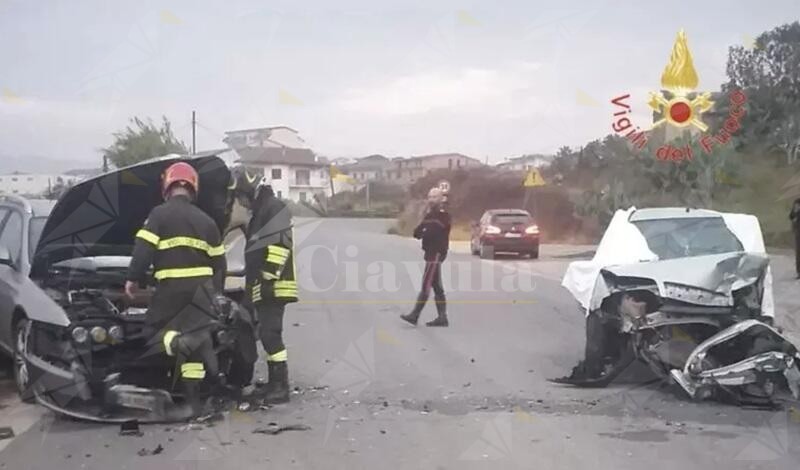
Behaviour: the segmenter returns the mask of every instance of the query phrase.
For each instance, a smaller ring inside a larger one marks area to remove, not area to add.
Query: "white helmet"
[[[444,198],[444,191],[438,187],[434,187],[429,190],[428,195],[428,201],[431,203],[439,203],[443,202]]]

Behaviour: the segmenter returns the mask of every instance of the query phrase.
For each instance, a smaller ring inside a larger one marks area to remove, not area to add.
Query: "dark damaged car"
[[[586,347],[583,359],[568,377],[554,380],[560,383],[591,387],[606,386],[634,361],[642,361],[656,374],[677,384],[693,399],[711,398],[741,404],[772,404],[800,398],[800,355],[797,348],[773,325],[774,307],[771,272],[758,220],[755,216],[684,208],[632,209],[615,214],[592,260],[571,263],[562,282],[586,311]]]
[[[14,354],[17,385],[23,398],[32,399],[57,412],[79,418],[114,422],[135,419],[142,421],[162,421],[188,418],[188,408],[182,406],[174,371],[174,360],[164,353],[154,332],[149,330],[144,321],[154,286],[152,281],[134,300],[125,296],[124,285],[135,236],[151,209],[161,203],[160,177],[166,167],[179,160],[187,161],[199,172],[201,188],[197,204],[213,218],[224,234],[228,225],[231,203],[229,195],[230,171],[221,159],[213,155],[189,159],[176,156],[163,157],[101,175],[77,184],[61,197],[40,227],[38,241],[22,265],[10,256],[9,248],[0,246],[0,289],[4,300],[2,334]],[[226,288],[227,299],[218,302],[213,334],[221,368],[232,385],[245,385],[251,381],[256,354],[253,330],[249,317],[239,305],[241,288]],[[226,239],[229,285],[234,285],[243,271],[243,238],[229,233]],[[19,209],[24,212],[31,207],[23,202]]]

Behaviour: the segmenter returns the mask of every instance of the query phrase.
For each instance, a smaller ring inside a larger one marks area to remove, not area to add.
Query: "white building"
[[[11,194],[17,194],[23,196],[40,196],[50,189],[56,186],[74,184],[82,179],[81,176],[65,174],[50,174],[13,172],[9,174],[0,174],[0,193]]]
[[[274,126],[270,127],[248,129],[231,131],[226,132],[226,137],[222,140],[231,148],[240,148],[249,147],[266,148],[273,147],[278,148],[309,149],[305,141],[301,138],[296,130],[286,126]]]
[[[224,141],[238,158],[235,162],[262,173],[271,179],[273,189],[278,197],[298,202],[314,202],[315,196],[323,197],[331,193],[329,171],[329,163],[321,162],[295,130],[285,126],[277,126],[226,132]]]
[[[506,161],[498,164],[497,168],[502,170],[511,171],[526,171],[548,165],[553,161],[554,157],[549,155],[537,155],[526,155],[519,157],[506,159]]]
[[[299,202],[313,202],[315,195],[323,196],[330,194],[330,183],[328,165],[316,161],[313,152],[307,149],[267,148],[242,148],[236,150],[240,157],[238,162],[251,169],[256,170],[271,179],[273,189],[277,197]]]

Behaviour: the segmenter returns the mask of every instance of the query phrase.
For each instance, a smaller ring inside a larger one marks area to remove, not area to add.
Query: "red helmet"
[[[190,187],[196,196],[199,189],[199,178],[197,173],[193,167],[187,163],[183,162],[179,162],[171,165],[164,172],[162,180],[162,196],[166,199],[170,188],[175,184],[179,184]]]

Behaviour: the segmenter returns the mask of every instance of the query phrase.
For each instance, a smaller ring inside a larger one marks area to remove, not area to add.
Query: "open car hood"
[[[227,225],[228,214],[226,210],[230,172],[223,160],[215,155],[192,158],[174,155],[153,159],[97,176],[79,183],[67,191],[56,204],[47,220],[32,260],[31,277],[38,278],[46,276],[49,268],[53,263],[73,258],[96,256],[130,256],[136,232],[141,228],[150,211],[163,201],[161,194],[161,175],[169,165],[178,161],[185,161],[194,167],[199,175],[200,187],[197,205],[213,218],[222,233]]]

